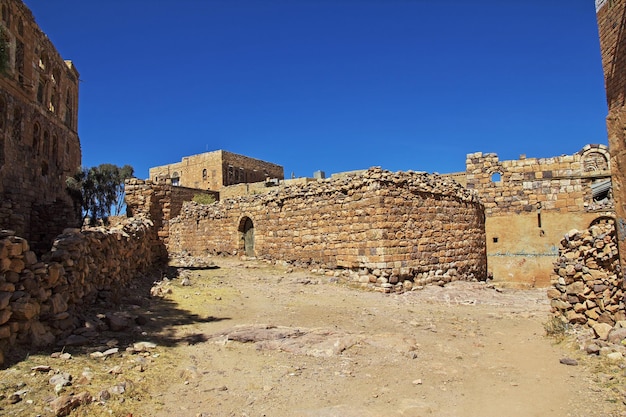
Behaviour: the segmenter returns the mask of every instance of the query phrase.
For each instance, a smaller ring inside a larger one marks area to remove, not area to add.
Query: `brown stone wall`
[[[0,365],[3,361],[3,354],[17,342],[33,346],[47,345],[67,335],[77,326],[81,310],[105,293],[112,292],[127,285],[140,274],[152,268],[155,261],[148,236],[152,233],[151,221],[133,218],[127,220],[115,228],[68,229],[55,240],[51,251],[39,259],[25,239],[4,233],[0,237]]]
[[[221,150],[185,157],[181,162],[150,168],[149,173],[150,179],[155,182],[170,178],[174,184],[190,188],[218,190],[225,186],[242,183],[251,183],[263,181],[267,178],[284,179],[283,167],[275,164],[236,154]]]
[[[81,165],[81,152],[77,129],[78,99],[78,73],[72,62],[63,60],[46,35],[40,30],[28,8],[20,0],[1,0],[0,5],[0,28],[10,50],[9,71],[5,74],[0,74],[0,199],[0,228],[12,229],[29,240],[33,248],[40,252],[49,248],[53,238],[66,227],[76,225],[80,218],[66,192],[65,179]]]
[[[552,266],[558,254],[558,244],[564,234],[572,228],[585,229],[598,218],[613,217],[613,201],[609,194],[594,198],[593,189],[611,181],[610,157],[605,145],[588,145],[576,154],[549,158],[523,158],[518,160],[500,161],[496,154],[473,153],[468,155],[466,163],[467,187],[476,191],[485,207],[488,268],[495,280],[531,286],[549,286]]]
[[[246,219],[250,219],[254,227],[254,254],[259,257],[290,262],[300,265],[344,269],[352,279],[384,288],[399,290],[408,286],[460,279],[485,278],[486,268],[483,207],[472,194],[456,183],[441,177],[412,173],[392,173],[378,169],[371,169],[362,175],[314,182],[306,185],[281,188],[267,194],[224,200],[212,205],[184,204],[180,217],[170,220],[169,254],[187,254],[198,256],[214,253],[244,253],[244,230]]]
[[[594,225],[590,229],[579,230],[573,229],[566,234],[560,243],[559,256],[554,265],[552,280],[553,287],[548,292],[553,312],[561,316],[570,323],[585,324],[593,328],[601,322],[612,326],[617,322],[626,320],[624,297],[624,282],[619,271],[619,260],[614,225],[611,221]]]
[[[611,164],[613,172],[613,188],[615,200],[616,225],[622,270],[626,267],[626,128],[626,111],[625,107],[626,93],[626,0],[598,0],[596,4],[597,18],[608,108],[607,122],[608,140],[611,153]]]
[[[150,244],[153,249],[153,255],[155,259],[166,260],[168,256],[166,249],[169,239],[169,220],[179,215],[184,202],[191,201],[197,194],[205,194],[213,196],[217,202],[220,193],[170,185],[172,183],[160,182],[156,184],[149,180],[146,181],[132,178],[125,181],[125,201],[127,205],[127,216],[132,217],[141,217],[150,219],[154,226],[154,232],[149,236]]]

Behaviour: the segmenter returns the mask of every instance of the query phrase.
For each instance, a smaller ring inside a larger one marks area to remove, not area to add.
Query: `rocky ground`
[[[305,417],[398,416],[572,416],[626,416],[624,372],[623,346],[605,347],[590,354],[580,346],[587,346],[591,332],[571,328],[567,337],[551,320],[545,290],[519,290],[499,288],[482,283],[454,283],[396,295],[368,292],[338,283],[334,276],[234,258],[213,258],[214,266],[170,269],[160,277],[147,277],[119,299],[108,293],[82,318],[82,326],[56,348],[37,352],[17,351],[8,367],[0,372],[0,415],[25,416],[48,415],[95,416],[301,416]],[[546,327],[556,336],[547,338]]]

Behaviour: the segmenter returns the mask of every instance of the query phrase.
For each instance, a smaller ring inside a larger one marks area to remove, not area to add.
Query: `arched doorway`
[[[252,221],[249,217],[243,217],[240,222],[239,227],[240,244],[239,245],[241,251],[242,249],[246,256],[255,256],[254,245],[254,225]]]

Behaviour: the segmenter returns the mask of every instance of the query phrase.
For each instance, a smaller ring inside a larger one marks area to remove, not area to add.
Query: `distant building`
[[[262,182],[269,179],[284,180],[284,170],[282,166],[222,150],[210,152],[184,157],[181,162],[150,168],[149,173],[150,178],[153,182],[168,181],[175,185],[184,187],[218,191],[224,187],[236,184]]]
[[[7,70],[0,74],[0,228],[16,230],[17,234],[28,239],[35,249],[44,249],[65,227],[78,225],[79,215],[66,191],[65,179],[81,165],[81,150],[77,129],[79,73],[72,62],[63,60],[44,32],[38,27],[30,10],[19,0],[0,0],[0,36],[8,51]]]

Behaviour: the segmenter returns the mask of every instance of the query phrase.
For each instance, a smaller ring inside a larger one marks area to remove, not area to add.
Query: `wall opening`
[[[249,217],[244,217],[240,220],[239,227],[239,233],[240,239],[239,246],[239,250],[243,250],[244,254],[247,256],[255,256],[254,245],[254,225],[252,221]]]
[[[491,176],[491,182],[496,183],[500,182],[501,180],[501,173],[497,172],[494,172]]]

